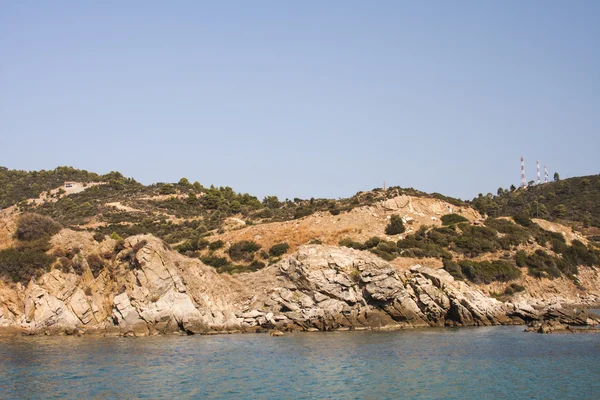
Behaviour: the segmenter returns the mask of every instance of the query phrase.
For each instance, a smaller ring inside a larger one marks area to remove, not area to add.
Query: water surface
[[[406,331],[380,332],[296,333],[277,338],[263,334],[247,334],[208,336],[170,336],[138,338],[68,337],[28,337],[0,338],[0,398],[244,398],[365,399],[428,398],[459,399],[467,398],[528,399],[594,399],[600,395],[600,334],[550,335],[524,333],[522,326],[503,327],[427,329]]]

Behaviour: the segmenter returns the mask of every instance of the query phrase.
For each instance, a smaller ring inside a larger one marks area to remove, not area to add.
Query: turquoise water
[[[72,337],[28,337],[0,338],[0,398],[243,398],[281,399],[292,398],[395,399],[399,398],[440,399],[484,398],[509,399],[594,399],[600,397],[600,334],[562,335],[523,333],[523,326],[448,329],[433,329],[387,332],[296,333],[280,337],[271,337],[265,334],[247,334],[208,336],[179,336],[136,338]]]

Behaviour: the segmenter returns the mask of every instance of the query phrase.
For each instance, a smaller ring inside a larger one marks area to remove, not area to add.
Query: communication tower
[[[525,188],[526,187],[525,168],[524,159],[522,155],[521,158],[521,188]]]

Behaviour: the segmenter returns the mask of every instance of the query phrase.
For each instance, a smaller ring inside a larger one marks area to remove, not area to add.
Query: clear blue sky
[[[536,158],[563,177],[600,173],[600,1],[395,1],[241,1],[237,2],[165,1],[2,1],[0,5],[0,165],[17,169],[36,170],[68,165],[101,173],[117,170],[144,183],[178,180],[183,176],[206,185],[227,186],[262,197],[273,193],[281,198],[342,197],[383,185],[398,185],[465,198],[519,184],[521,155],[525,156],[528,179],[534,179]]]

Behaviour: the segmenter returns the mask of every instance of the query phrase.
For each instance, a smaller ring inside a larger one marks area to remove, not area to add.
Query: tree
[[[187,187],[191,186],[191,185],[188,179],[184,177],[183,177],[179,180],[178,185],[180,186]]]
[[[501,187],[499,187],[497,191],[497,195],[500,196],[504,193],[504,189]]]
[[[230,207],[233,212],[240,212],[242,207],[239,201],[235,200],[230,203]]]
[[[204,188],[197,180],[193,185],[194,189],[198,192],[200,192],[204,190]]]
[[[560,177],[558,172],[555,172],[553,178],[554,181],[557,182],[560,180]]]
[[[188,204],[195,204],[198,202],[198,198],[194,192],[189,192],[187,200],[186,200]]]
[[[560,218],[565,216],[567,211],[567,210],[564,204],[558,204],[558,205],[554,207],[553,212],[555,216]]]
[[[386,226],[385,231],[386,234],[391,235],[401,234],[401,233],[405,232],[405,228],[402,219],[399,215],[395,214],[393,214],[390,219],[390,223]]]
[[[176,193],[176,191],[174,187],[172,185],[168,184],[165,184],[161,186],[159,190],[159,194],[163,195],[174,194]]]
[[[280,208],[282,205],[277,196],[266,196],[263,200],[263,202],[262,202],[264,206],[269,208],[272,209]]]
[[[516,189],[515,185],[513,184],[511,184],[510,189],[511,192],[514,192]]]

